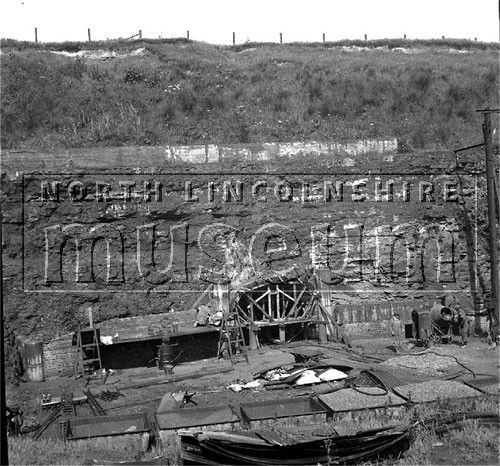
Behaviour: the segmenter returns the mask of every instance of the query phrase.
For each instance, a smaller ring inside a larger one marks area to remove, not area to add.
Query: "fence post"
[[[139,39],[142,39],[142,30],[139,30]]]
[[[35,26],[34,30],[35,36],[35,43],[38,43],[38,38],[37,29]]]
[[[91,30],[92,29],[88,28],[88,41],[91,42]]]
[[[235,44],[235,32],[233,32],[232,35],[232,42],[234,46]]]
[[[280,44],[282,44],[282,34],[280,31]]]
[[[322,37],[323,35],[323,43],[325,43],[325,33],[323,33]]]
[[[190,34],[188,29],[187,31],[187,38],[189,41],[190,38]]]

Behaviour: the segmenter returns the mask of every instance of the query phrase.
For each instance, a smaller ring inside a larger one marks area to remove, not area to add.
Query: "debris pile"
[[[251,389],[258,390],[264,388],[271,390],[312,385],[326,382],[339,383],[339,384],[347,379],[347,373],[353,368],[346,366],[318,365],[310,367],[302,365],[282,366],[271,369],[255,374],[254,380],[247,382],[237,380],[226,387],[236,393],[245,389]]]
[[[398,456],[410,446],[412,435],[416,427],[423,425],[432,425],[440,435],[454,429],[460,429],[466,420],[473,419],[480,425],[491,426],[499,426],[499,413],[460,413],[453,416],[431,418],[409,425],[393,426],[363,431],[352,435],[339,436],[335,432],[327,436],[307,435],[294,435],[277,429],[269,430],[225,432],[189,432],[185,431],[181,433],[181,454],[184,464],[251,464],[255,465],[284,464],[296,465],[319,464],[358,464],[373,459],[379,459]]]
[[[124,395],[117,390],[103,390],[95,394],[95,396],[107,402],[113,401]]]

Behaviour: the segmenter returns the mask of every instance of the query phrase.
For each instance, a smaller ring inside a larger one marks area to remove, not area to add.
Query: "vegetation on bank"
[[[178,39],[165,40],[119,41],[83,43],[39,44],[2,40],[2,103],[1,142],[3,149],[48,149],[101,146],[252,142],[306,140],[343,140],[398,137],[403,150],[459,147],[481,141],[481,117],[474,110],[488,106],[499,106],[498,45],[462,40],[411,41],[402,39],[379,41],[345,41],[333,43],[253,44],[218,46]],[[83,50],[115,51],[116,58],[98,59],[66,56],[58,52],[77,52]]]
[[[500,44],[496,43],[447,38],[443,39],[412,39],[397,38],[393,39],[380,39],[372,40],[350,39],[322,42],[294,42],[283,44],[272,42],[253,42],[249,41],[231,46],[217,46],[231,49],[237,52],[250,48],[263,47],[275,47],[279,48],[290,47],[326,48],[335,47],[350,47],[354,46],[371,48],[384,47],[391,49],[400,47],[411,48],[434,47],[461,50],[500,50]],[[146,45],[177,44],[191,44],[196,42],[183,37],[175,38],[147,39],[149,38],[131,40],[123,39],[100,40],[88,42],[76,41],[54,42],[44,42],[20,41],[6,38],[0,39],[2,48],[6,50],[24,50],[29,49],[58,51],[77,52],[83,50],[96,50],[105,48],[123,49]]]
[[[129,436],[115,436],[112,442],[107,438],[97,438],[75,441],[65,441],[54,439],[42,439],[36,440],[27,436],[9,438],[9,464],[14,465],[72,465],[93,464],[92,459],[96,459],[110,463],[122,461],[141,461],[144,456],[141,439],[136,437],[131,440]],[[155,456],[153,451],[150,456]]]

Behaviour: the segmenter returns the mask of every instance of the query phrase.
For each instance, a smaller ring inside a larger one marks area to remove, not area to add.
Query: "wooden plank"
[[[241,307],[239,303],[237,303],[235,308],[242,312],[238,312],[238,313],[245,321],[246,323],[251,322],[251,319],[246,310]]]
[[[260,297],[253,301],[257,303],[262,299],[267,296],[270,292],[270,291],[268,288],[267,291],[263,293]]]
[[[34,431],[33,436],[34,440],[38,440],[43,432],[47,429],[47,428],[57,417],[61,415],[61,410],[59,409],[54,409],[42,423],[36,431]]]
[[[283,319],[279,321],[276,320],[272,322],[264,321],[255,321],[254,324],[255,328],[274,327],[284,324],[285,325],[297,324],[301,324],[311,322],[320,322],[324,323],[324,320],[310,319],[305,319],[299,318],[301,319]]]
[[[277,289],[279,293],[280,293],[291,301],[294,302],[295,300],[295,298],[291,296],[283,290],[278,288],[279,289]]]
[[[281,314],[280,297],[280,292],[279,287],[277,284],[276,289],[277,292],[275,293],[276,297],[276,305],[277,315],[280,320],[282,316]]]
[[[99,403],[90,389],[89,390],[82,392],[87,396],[88,402],[88,403],[91,409],[95,416],[105,416],[105,412],[102,407]]]
[[[268,303],[269,317],[270,321],[273,321],[274,319],[272,305],[271,299],[272,300],[270,291],[268,289],[267,297],[268,295]]]
[[[205,376],[225,373],[233,371],[234,367],[227,366],[229,367],[206,369],[202,369],[198,371],[192,373],[175,376],[171,376],[166,379],[158,379],[146,382],[134,384],[126,385],[117,385],[119,390],[135,389],[142,388],[150,386],[157,385],[167,384],[194,378],[199,378]]]
[[[247,294],[248,299],[261,311],[263,315],[267,317],[267,318],[271,320],[270,317],[261,305],[256,302],[250,295],[251,294]]]
[[[203,299],[207,294],[210,290],[211,292],[213,288],[213,284],[210,284],[203,292],[195,302],[190,308],[191,309],[196,309]]]
[[[347,336],[335,321],[326,310],[322,304],[322,303],[317,300],[315,300],[315,301],[319,307],[325,319],[326,320],[330,321],[337,331],[341,336],[345,344],[350,348],[352,348],[352,345],[349,338]]]
[[[315,296],[311,295],[309,301],[307,302],[308,312],[305,312],[303,316],[301,316],[301,318],[308,319],[313,315],[314,315],[314,310],[312,306],[311,305],[312,302],[317,300],[316,299]]]
[[[287,317],[294,317],[297,315],[294,312],[300,303],[300,301],[302,297],[306,290],[306,288],[304,287],[296,299],[292,307],[288,313]]]
[[[329,332],[332,337],[338,339],[338,336],[335,328],[332,324],[330,320],[325,318],[320,322],[322,322],[326,325]],[[318,306],[318,301],[316,300],[315,299],[311,307],[315,311]]]

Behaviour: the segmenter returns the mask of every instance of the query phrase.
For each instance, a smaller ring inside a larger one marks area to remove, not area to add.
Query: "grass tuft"
[[[497,107],[499,103],[498,45],[464,41],[347,41],[323,44],[247,44],[239,46],[216,46],[179,39],[50,44],[37,44],[2,40],[1,144],[4,149],[47,149],[99,146],[177,144],[259,142],[305,140],[344,140],[395,137],[402,141],[403,150],[459,147],[481,140],[480,117],[474,110],[488,106]],[[49,51],[78,51],[83,50],[115,50],[121,57],[105,60],[66,57]],[[125,55],[139,48],[144,48],[144,55]],[[360,51],[348,51],[346,47],[368,47]],[[419,53],[393,52],[399,47]],[[450,48],[464,53],[449,53]]]
[[[101,438],[77,441],[45,440],[35,440],[25,437],[19,437],[9,438],[9,462],[13,465],[80,465],[92,459],[111,461],[138,461],[144,458],[141,440],[137,437],[131,442],[130,438],[117,436],[111,441]]]

